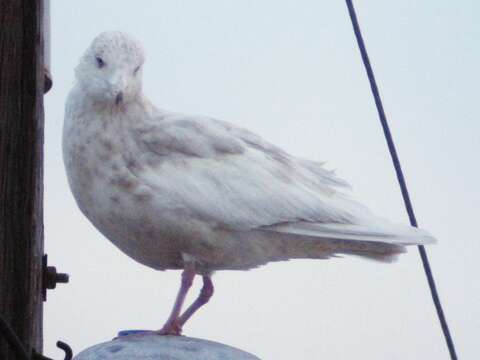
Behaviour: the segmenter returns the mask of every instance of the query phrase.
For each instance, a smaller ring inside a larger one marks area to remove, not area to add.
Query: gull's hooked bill
[[[123,94],[124,93],[120,92],[116,95],[115,102],[115,104],[118,105],[123,101]]]

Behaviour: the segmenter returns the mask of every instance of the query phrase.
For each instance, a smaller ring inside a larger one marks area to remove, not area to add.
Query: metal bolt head
[[[58,282],[59,283],[69,283],[69,275],[65,273],[58,273],[56,267],[52,266],[48,266],[48,258],[46,254],[43,257],[43,300],[46,301],[47,289],[55,289]]]

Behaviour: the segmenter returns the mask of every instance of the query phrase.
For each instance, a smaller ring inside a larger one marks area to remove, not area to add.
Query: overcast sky
[[[398,222],[408,221],[354,38],[344,1],[203,0],[199,1],[52,1],[52,70],[54,86],[46,98],[45,234],[49,261],[71,276],[71,283],[49,292],[45,315],[45,350],[50,357],[59,358],[61,353],[53,347],[58,338],[70,343],[76,353],[87,347],[111,339],[120,329],[159,329],[167,317],[179,284],[179,271],[157,272],[134,262],[105,239],[79,212],[68,187],[61,157],[61,134],[65,98],[73,83],[73,71],[82,53],[97,34],[106,30],[121,30],[132,34],[143,42],[147,55],[144,71],[145,92],[157,106],[175,111],[213,116],[248,128],[294,154],[325,162],[353,185],[356,196],[375,212]],[[480,180],[479,162],[480,146],[479,74],[480,4],[475,1],[398,1],[362,0],[355,3],[420,225],[438,237],[440,243],[427,249],[460,359],[477,359],[480,328],[479,238]],[[325,261],[293,261],[273,264],[248,272],[225,271],[214,275],[216,291],[213,300],[184,327],[185,335],[213,340],[244,349],[265,360],[316,359],[449,359],[416,248],[412,249],[395,264],[385,265],[349,257]],[[191,299],[200,288],[197,280]]]

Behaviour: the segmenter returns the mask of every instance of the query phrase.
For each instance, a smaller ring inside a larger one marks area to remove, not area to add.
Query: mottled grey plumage
[[[248,131],[227,123],[207,117],[184,115],[157,109],[141,93],[141,76],[144,57],[141,46],[129,36],[117,31],[99,35],[86,52],[76,70],[77,81],[67,100],[63,142],[64,159],[71,188],[81,210],[102,233],[125,253],[141,263],[156,269],[183,269],[185,258],[194,263],[198,274],[224,269],[249,269],[269,262],[297,258],[327,258],[340,254],[352,254],[388,262],[407,245],[428,243],[433,240],[426,232],[404,225],[395,225],[370,213],[366,208],[349,197],[346,183],[319,163],[295,157]]]
[[[248,131],[225,122],[202,116],[189,116],[156,109],[142,93],[142,67],[144,60],[143,50],[137,41],[119,31],[99,34],[85,53],[76,69],[77,81],[67,100],[63,140],[64,160],[71,189],[81,210],[97,229],[125,253],[142,264],[158,269],[183,269],[181,286],[169,318],[158,334],[179,335],[185,322],[213,295],[212,271],[230,269],[246,270],[269,262],[299,258],[325,259],[342,254],[351,254],[382,261],[390,261],[408,245],[429,243],[434,239],[425,232],[409,226],[393,224],[372,214],[363,206],[349,197],[347,184],[319,163],[295,157]],[[204,285],[197,299],[181,314],[182,306],[196,273],[202,274]]]

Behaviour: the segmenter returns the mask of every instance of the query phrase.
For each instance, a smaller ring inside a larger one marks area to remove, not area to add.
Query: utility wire
[[[14,331],[4,318],[0,314],[0,335],[2,335],[11,346],[16,356],[20,360],[30,360],[30,356],[29,356],[20,340],[17,336]]]
[[[12,348],[17,360],[53,360],[33,350],[30,355],[27,352],[27,351],[13,329],[0,313],[0,339],[1,337],[5,338],[8,343]],[[61,341],[57,341],[57,347],[61,349],[65,352],[64,360],[71,360],[73,356],[73,352],[69,345]]]
[[[346,0],[349,13],[365,69],[368,77],[380,120],[396,173],[407,212],[412,226],[418,227],[417,222],[400,162],[392,136],[385,113],[373,71],[364,42],[352,0]],[[457,357],[454,344],[442,307],[435,283],[434,277],[431,269],[426,251],[423,245],[419,245],[418,248],[433,300],[445,339],[450,355],[451,360],[457,360]]]

